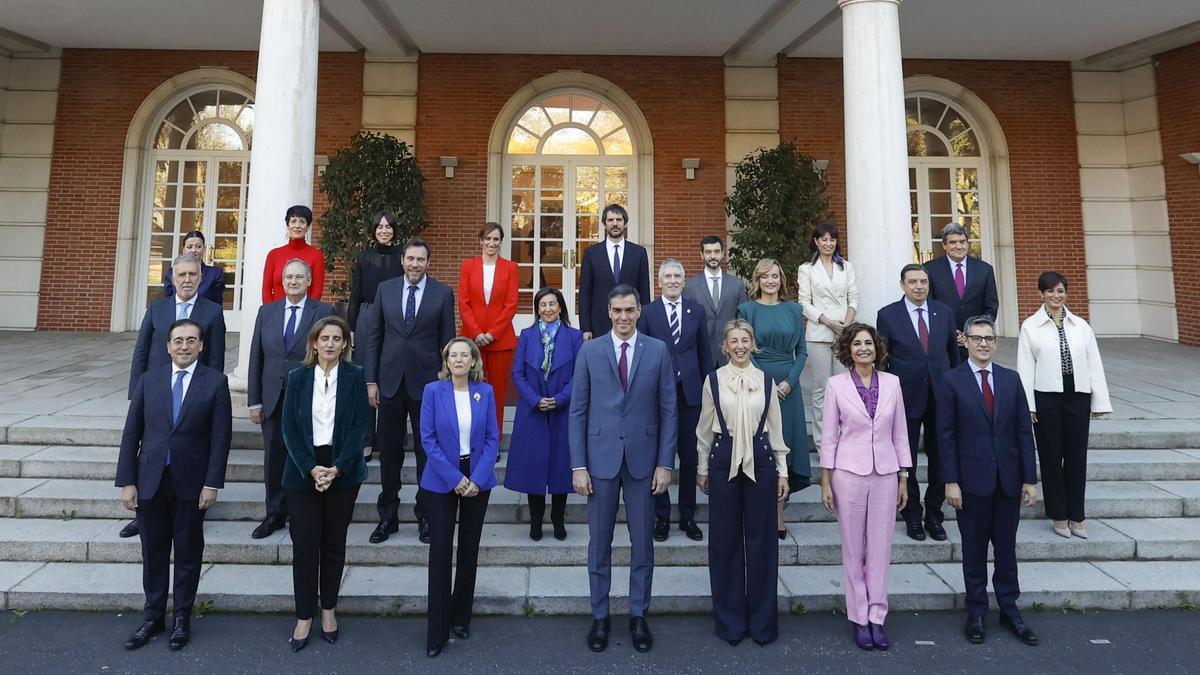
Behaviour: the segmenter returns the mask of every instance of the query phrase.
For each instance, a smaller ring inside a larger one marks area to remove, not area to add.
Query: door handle
[[[573,249],[569,249],[563,252],[563,269],[568,270],[574,269],[576,260],[575,259],[576,253]]]

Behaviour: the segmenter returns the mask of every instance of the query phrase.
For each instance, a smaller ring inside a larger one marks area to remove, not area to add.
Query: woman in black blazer
[[[282,424],[287,455],[281,483],[287,492],[289,529],[293,544],[293,577],[297,623],[289,643],[294,653],[306,646],[320,593],[322,635],[327,642],[335,644],[339,633],[335,612],[345,560],[346,535],[360,486],[368,476],[363,451],[363,436],[372,417],[362,368],[347,361],[350,342],[350,327],[341,317],[331,316],[316,321],[308,336],[304,366],[290,371],[285,388]]]

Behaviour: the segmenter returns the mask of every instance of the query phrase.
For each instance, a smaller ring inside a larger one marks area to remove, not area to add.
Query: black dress
[[[402,254],[400,246],[384,246],[376,243],[358,255],[353,269],[351,293],[349,298],[348,319],[351,326],[358,334],[364,329],[358,325],[359,318],[364,314],[363,309],[373,301],[379,284],[403,274]],[[360,360],[356,355],[355,362]]]

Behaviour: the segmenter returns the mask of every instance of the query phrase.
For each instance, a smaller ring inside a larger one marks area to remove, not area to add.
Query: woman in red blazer
[[[517,343],[516,335],[512,324],[518,305],[518,268],[514,262],[500,257],[499,252],[504,233],[499,223],[487,222],[479,231],[482,256],[464,260],[461,267],[457,294],[462,320],[462,333],[476,343],[481,351],[485,379],[492,386],[495,397],[497,425],[502,431],[506,391]]]

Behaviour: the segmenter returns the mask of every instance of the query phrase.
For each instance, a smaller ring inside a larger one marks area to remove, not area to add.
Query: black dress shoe
[[[161,619],[153,621],[145,621],[132,635],[125,643],[124,647],[128,650],[135,650],[144,646],[149,642],[151,638],[165,631],[165,622]]]
[[[567,537],[567,531],[563,522],[553,522],[553,529],[555,540],[564,541]]]
[[[391,520],[386,520],[380,522],[372,533],[369,538],[370,543],[381,543],[387,540],[390,535],[398,531],[398,522]]]
[[[701,541],[705,538],[703,532],[693,520],[680,521],[679,529],[683,531],[690,540],[697,541]]]
[[[984,621],[983,617],[969,616],[964,629],[964,633],[969,642],[976,644],[982,644],[985,639]]]
[[[737,647],[744,638],[736,638],[738,639],[732,639],[726,641],[733,647]]]
[[[668,539],[670,527],[669,521],[664,519],[657,519],[654,528],[653,537],[655,541],[662,542]]]
[[[602,652],[607,648],[609,639],[610,625],[610,617],[602,619],[594,619],[592,627],[587,638],[587,643],[592,652]]]
[[[644,653],[649,652],[653,644],[653,638],[646,621],[645,617],[630,617],[630,628],[633,646],[637,652]]]
[[[308,635],[300,640],[293,637],[289,638],[288,642],[292,652],[295,653],[307,646],[309,639]]]
[[[428,545],[431,541],[430,526],[428,520],[424,518],[420,518],[418,521],[418,534],[420,542]]]
[[[936,541],[945,541],[947,537],[944,527],[939,523],[927,521],[924,525],[925,530],[926,530],[931,538]]]
[[[119,535],[120,538],[128,538],[138,536],[139,532],[139,527],[136,520],[133,520],[128,523],[120,530]]]
[[[923,541],[926,539],[926,535],[920,523],[918,522],[908,522],[906,525],[906,533],[909,538],[918,541]]]
[[[254,539],[262,539],[267,537],[284,527],[285,523],[282,519],[266,518],[252,532],[251,537]]]
[[[453,625],[451,629],[453,634],[460,639],[469,639],[470,635],[469,625]]]
[[[174,651],[178,651],[188,644],[190,640],[190,622],[186,619],[177,619],[175,625],[174,629],[169,639],[169,648]]]
[[[1000,618],[1000,623],[1004,625],[1019,639],[1027,645],[1035,646],[1039,644],[1039,638],[1035,632],[1025,624],[1021,618],[1013,618],[1002,614]]]
[[[445,647],[445,643],[444,643],[428,648],[425,655],[429,658],[435,658],[439,657],[442,653]]]

